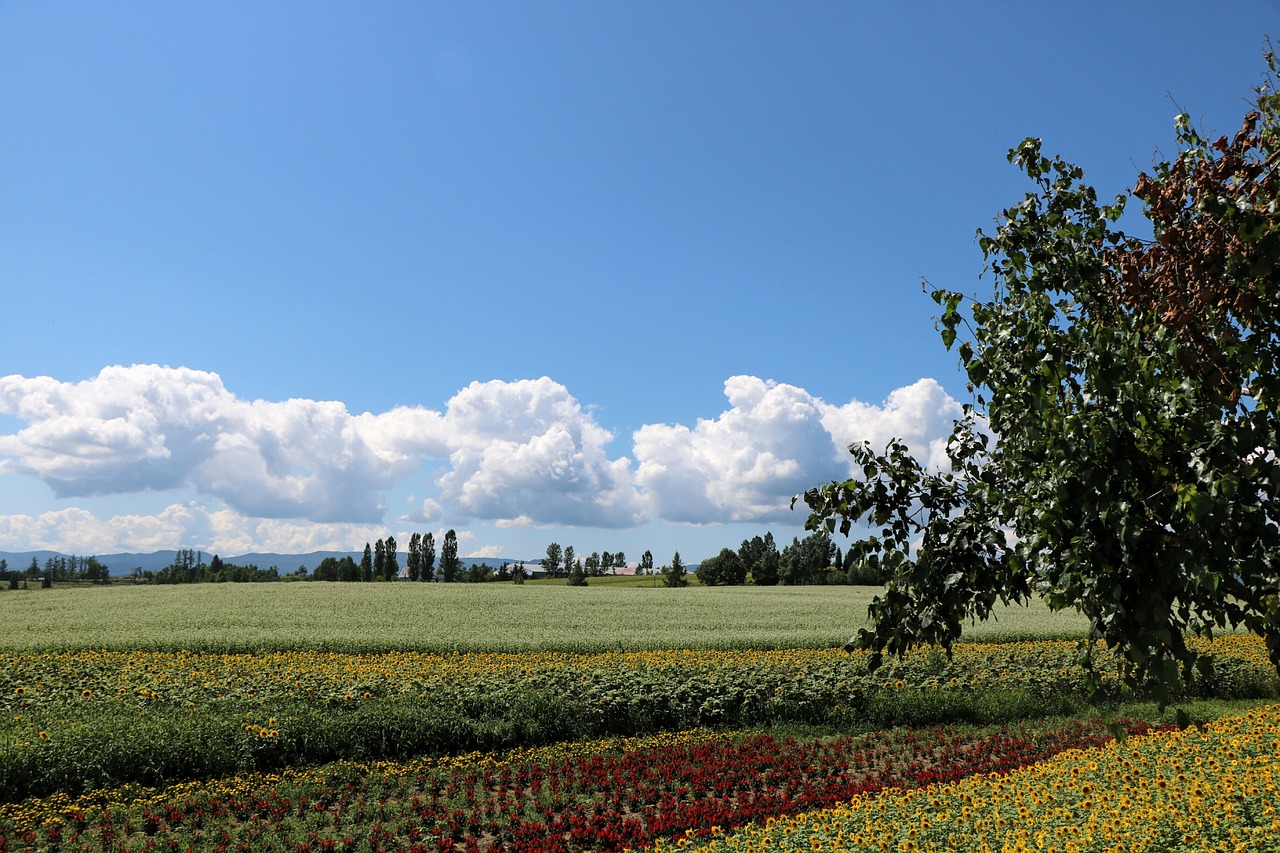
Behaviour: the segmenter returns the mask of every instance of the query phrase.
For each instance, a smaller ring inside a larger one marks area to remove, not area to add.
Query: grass
[[[33,589],[0,593],[0,651],[103,649],[234,651],[277,649],[341,651],[520,651],[537,649],[565,651],[638,650],[676,648],[823,648],[841,645],[865,623],[867,606],[877,589],[865,587],[732,587],[671,589],[621,583],[637,579],[596,578],[587,588],[571,588],[562,584],[344,584],[334,583],[244,584]],[[1029,607],[1004,608],[994,621],[977,625],[966,632],[966,639],[1003,640],[1081,637],[1088,625],[1077,613],[1053,613],[1037,602]]]

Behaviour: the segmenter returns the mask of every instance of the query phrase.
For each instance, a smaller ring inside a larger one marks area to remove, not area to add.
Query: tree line
[[[761,586],[790,585],[883,585],[887,577],[880,567],[857,557],[852,547],[847,558],[825,530],[819,530],[801,539],[794,537],[792,543],[779,550],[771,532],[743,540],[738,549],[724,548],[715,556],[702,561],[694,571],[700,582],[707,586],[751,584]]]
[[[10,570],[7,559],[0,559],[0,588],[16,589],[25,588],[30,581],[39,579],[43,587],[49,587],[55,582],[72,582],[109,583],[109,568],[104,565],[94,556],[87,557],[76,555],[67,556],[55,555],[47,558],[42,566],[38,558],[33,556],[30,563],[25,570]]]
[[[817,531],[802,539],[796,538],[780,551],[771,532],[744,539],[736,550],[728,547],[697,565],[693,572],[703,586],[756,585],[761,586],[850,584],[883,585],[887,577],[882,567],[856,557],[852,548],[848,559],[826,531]],[[564,546],[552,541],[539,564],[549,578],[566,578],[570,585],[587,585],[588,578],[602,576],[627,566],[624,552],[594,552],[583,560],[578,557],[573,546]],[[677,550],[670,564],[655,568],[653,554],[646,549],[635,570],[636,575],[662,575],[666,586],[687,586],[687,570]]]

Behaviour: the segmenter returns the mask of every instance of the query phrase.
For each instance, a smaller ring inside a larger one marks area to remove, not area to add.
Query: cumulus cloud
[[[926,379],[893,392],[881,407],[856,401],[835,407],[797,387],[748,376],[734,376],[724,383],[730,407],[714,419],[700,420],[692,428],[681,425],[646,425],[635,432],[636,482],[648,498],[652,512],[662,520],[695,523],[762,521],[791,517],[790,497],[818,483],[851,475],[848,445],[866,439],[881,447],[892,437],[902,438],[928,465],[946,464],[945,441],[961,408],[934,380]]]
[[[826,407],[823,417],[823,426],[830,432],[843,460],[849,460],[848,445],[869,440],[873,448],[882,449],[893,438],[901,439],[922,463],[936,470],[942,470],[950,464],[945,447],[955,421],[962,417],[962,405],[950,396],[938,382],[930,378],[923,378],[912,384],[893,391],[882,405],[876,406],[854,401],[839,407]]]
[[[28,422],[17,434],[0,436],[0,471],[38,476],[62,498],[195,486],[201,493],[218,497],[242,514],[271,518],[302,518],[319,522],[376,522],[386,510],[382,490],[417,467],[419,452],[442,446],[438,414],[423,410],[396,409],[384,415],[352,417],[341,403],[291,399],[283,402],[243,401],[227,390],[216,374],[183,368],[138,365],[104,368],[97,377],[76,383],[13,375],[0,378],[0,411]]]
[[[608,459],[605,446],[614,436],[596,424],[562,385],[545,377],[533,381],[473,383],[450,400],[443,420],[456,445],[449,457],[450,469],[437,480],[445,503],[451,507],[451,517],[521,521],[528,524],[561,524],[581,526],[624,527],[642,522],[645,512],[632,483],[629,458]]]
[[[568,526],[627,528],[655,519],[697,524],[790,519],[789,497],[817,483],[851,474],[847,444],[869,438],[878,447],[894,436],[903,438],[928,465],[945,465],[945,439],[961,407],[931,378],[894,391],[882,404],[826,402],[798,387],[743,375],[725,381],[726,410],[690,425],[650,423],[632,433],[632,456],[609,456],[614,437],[560,384],[548,378],[471,383],[446,402],[443,411],[402,406],[383,413],[351,414],[342,402],[299,399],[272,401],[239,399],[214,372],[136,364],[103,369],[97,376],[74,384],[46,377],[0,376],[0,411],[25,422],[15,434],[0,435],[0,473],[38,477],[61,498],[187,488],[225,508],[214,511],[177,503],[155,516],[122,516],[102,522],[82,510],[0,519],[0,536],[27,546],[50,539],[55,524],[85,543],[74,550],[103,552],[127,540],[130,548],[170,548],[178,541],[215,541],[223,551],[264,548],[267,541],[305,550],[350,546],[382,536],[387,491],[426,471],[429,495],[413,498],[395,520],[405,526],[491,522],[500,527]]]
[[[149,552],[186,546],[229,555],[253,552],[304,553],[321,550],[355,550],[365,542],[388,536],[385,526],[353,524],[329,524],[248,517],[228,509],[210,510],[196,502],[174,504],[153,515],[117,515],[103,521],[84,509],[72,508],[33,515],[0,515],[0,550],[51,550],[80,554],[103,554],[121,552]]]

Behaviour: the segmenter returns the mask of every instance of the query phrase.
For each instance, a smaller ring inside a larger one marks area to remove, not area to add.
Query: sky
[[[1084,168],[1103,199],[1125,192],[1158,155],[1174,151],[1173,117],[1184,110],[1204,132],[1233,133],[1264,70],[1262,53],[1280,7],[1269,2],[898,2],[261,2],[0,2],[0,550],[52,549],[81,555],[188,548],[223,554],[357,550],[377,538],[456,529],[462,555],[537,560],[550,544],[692,562],[768,530],[782,543],[805,532],[790,497],[816,484],[851,476],[849,443],[903,438],[924,461],[942,466],[945,436],[968,396],[954,356],[940,344],[923,282],[980,296],[992,292],[974,236],[1031,189],[1005,156],[1025,136]]]

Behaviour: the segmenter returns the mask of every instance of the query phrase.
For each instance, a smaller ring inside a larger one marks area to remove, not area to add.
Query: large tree
[[[406,567],[409,581],[414,582],[419,581],[421,576],[421,535],[415,531],[410,537],[407,548]]]
[[[563,552],[561,547],[558,543],[554,542],[548,545],[546,551],[546,555],[540,562],[543,570],[547,577],[558,577],[562,561],[562,556]]]
[[[421,580],[428,582],[433,581],[436,558],[435,540],[433,534],[429,532],[422,537],[420,545],[420,562]]]
[[[677,550],[673,556],[672,563],[668,566],[663,567],[664,581],[666,587],[684,587],[688,585],[688,579],[686,575],[686,569]]]
[[[388,536],[385,546],[384,579],[388,581],[394,581],[398,580],[400,569],[398,559],[398,544],[394,536]]]
[[[450,528],[446,533],[441,546],[440,561],[441,574],[443,582],[453,583],[462,567],[462,563],[458,556],[458,545],[456,532]]]
[[[373,577],[373,561],[372,550],[370,544],[366,542],[364,549],[362,559],[359,568],[359,580],[364,581],[372,581]]]
[[[1237,134],[1211,140],[1194,129],[1186,114],[1176,117],[1180,153],[1137,179],[1131,195],[1140,200],[1153,237],[1130,236],[1117,228],[1128,197],[1101,205],[1078,167],[1042,154],[1039,140],[1025,139],[1008,156],[1033,181],[1035,190],[1003,213],[993,234],[978,234],[996,288],[992,299],[968,303],[960,293],[934,289],[943,344],[956,345],[974,397],[949,439],[950,471],[928,471],[896,440],[882,454],[864,444],[850,447],[862,476],[806,492],[810,529],[849,530],[865,522],[871,533],[853,546],[850,559],[888,573],[888,588],[871,606],[872,625],[856,641],[875,652],[901,653],[922,642],[951,646],[966,619],[986,619],[998,602],[1023,602],[1036,595],[1056,610],[1075,608],[1090,618],[1090,636],[1119,653],[1126,687],[1151,690],[1164,702],[1183,681],[1212,672],[1212,661],[1185,640],[1240,626],[1265,638],[1272,662],[1280,666],[1280,442],[1276,415],[1280,392],[1280,98],[1274,91],[1275,59],[1267,55],[1271,73]],[[1092,667],[1094,643],[1083,644],[1094,695],[1101,684]]]

